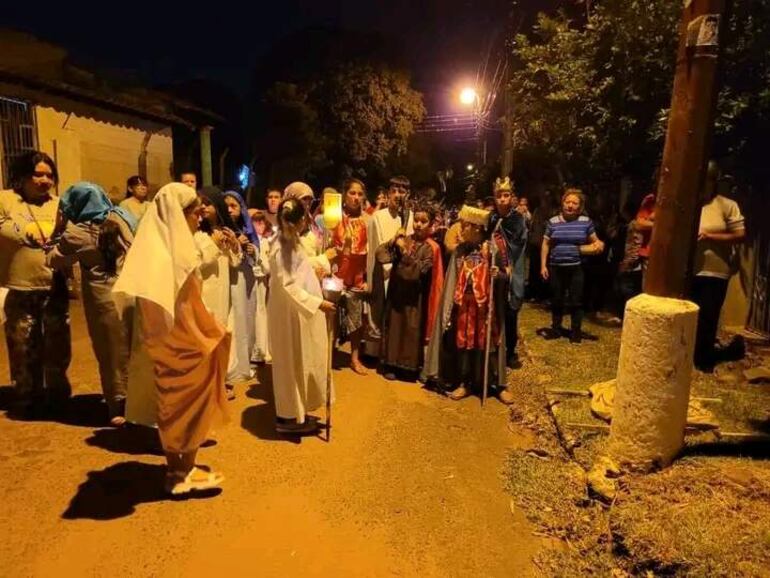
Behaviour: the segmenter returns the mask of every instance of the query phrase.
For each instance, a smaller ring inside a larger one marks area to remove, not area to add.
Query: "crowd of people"
[[[197,186],[195,173],[180,174],[180,182],[163,185],[150,201],[148,183],[141,175],[128,178],[126,199],[116,206],[97,183],[75,182],[59,196],[52,192],[59,181],[55,162],[41,151],[21,156],[13,166],[12,190],[0,192],[0,272],[11,375],[17,398],[11,412],[22,418],[57,410],[73,392],[66,374],[71,354],[67,277],[76,263],[81,271],[83,306],[111,426],[119,427],[127,422],[157,427],[168,464],[166,491],[177,494],[217,487],[223,474],[194,466],[198,449],[227,414],[226,406],[240,388],[257,384],[259,364],[270,364],[278,433],[310,434],[322,427],[316,412],[333,398],[331,351],[348,343],[350,370],[361,376],[375,370],[388,380],[416,381],[455,400],[488,393],[508,405],[516,401],[507,386],[507,368],[517,368],[518,315],[528,286],[532,292],[547,280],[551,289],[552,328],[545,338],[581,342],[587,261],[606,258],[608,249],[587,213],[581,190],[566,189],[556,216],[549,215],[537,240],[537,218],[507,178],[495,181],[491,196],[479,205],[450,210],[411,195],[409,178],[394,176],[370,205],[365,182],[351,177],[341,185],[342,213],[338,220],[324,214],[324,197],[338,192],[327,188],[318,200],[311,186],[300,181],[266,192],[263,210],[249,208],[239,191]],[[726,286],[726,251],[742,237],[744,224],[736,203],[717,195],[704,208],[694,298],[702,300],[696,363],[713,353],[719,310]],[[646,198],[629,228],[619,276],[628,295],[641,289],[655,204]],[[561,326],[566,313],[572,319],[569,333]]]

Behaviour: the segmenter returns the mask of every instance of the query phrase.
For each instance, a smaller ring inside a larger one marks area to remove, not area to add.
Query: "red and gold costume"
[[[457,267],[457,281],[454,291],[453,300],[458,308],[456,314],[456,347],[461,350],[484,350],[486,346],[486,328],[491,297],[490,292],[490,266],[487,245],[458,256]],[[504,241],[496,234],[494,241],[496,245],[496,254],[495,265],[502,270],[506,265]],[[491,330],[492,344],[499,345],[499,329],[496,316],[492,316],[493,321]]]
[[[346,289],[362,289],[366,282],[367,255],[368,247],[367,229],[368,215],[364,214],[354,217],[343,215],[342,221],[332,233],[332,245],[338,252],[336,263],[338,267],[337,276],[343,280]]]

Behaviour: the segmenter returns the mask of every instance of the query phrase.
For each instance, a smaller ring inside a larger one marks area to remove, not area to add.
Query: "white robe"
[[[194,236],[201,260],[200,272],[202,279],[202,298],[206,307],[222,325],[233,331],[228,324],[231,306],[230,283],[230,267],[238,267],[241,262],[241,253],[224,252],[217,246],[208,234],[198,231]]]
[[[277,417],[296,420],[304,424],[306,413],[320,408],[326,402],[326,383],[328,367],[328,341],[326,317],[319,307],[323,300],[321,286],[309,259],[301,247],[291,247],[278,240],[272,246],[270,261],[270,298],[268,304],[268,325],[270,348],[273,358],[272,366],[273,386]],[[291,251],[289,264],[284,262],[284,250]]]
[[[268,289],[270,268],[269,264],[270,254],[270,246],[274,237],[261,237],[260,242],[260,256],[254,267],[254,272],[256,279],[255,290],[256,308],[255,331],[256,338],[252,355],[252,359],[257,362],[267,362],[271,360],[268,341],[267,308]]]
[[[323,244],[316,233],[309,229],[300,239],[300,244],[303,251],[308,258],[312,268],[322,270],[324,275],[331,275],[331,265],[324,252]]]
[[[402,225],[401,215],[393,216],[387,207],[373,213],[367,225],[368,255],[367,253],[367,282],[371,284],[375,265],[375,255],[379,246],[393,239]],[[364,352],[370,357],[379,357],[381,331],[369,314],[368,317],[369,323],[364,344]],[[392,264],[382,264],[385,289],[386,295]],[[407,219],[406,234],[410,236],[413,232],[413,214],[410,210]]]
[[[256,337],[256,300],[255,281],[252,267],[245,258],[239,267],[231,268],[230,290],[231,294],[231,308],[230,321],[233,332],[232,348],[228,370],[227,382],[232,384],[252,379],[251,357]]]

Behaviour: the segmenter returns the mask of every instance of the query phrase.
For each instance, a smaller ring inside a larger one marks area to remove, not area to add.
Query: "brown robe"
[[[377,249],[376,258],[379,263],[393,263],[383,320],[382,346],[381,359],[386,366],[412,371],[419,371],[422,366],[429,293],[433,263],[433,250],[427,242],[420,242],[409,237],[406,250],[403,254],[392,241],[382,245]]]
[[[201,296],[201,281],[196,272],[187,278],[176,299],[174,324],[170,331],[159,331],[166,323],[164,310],[149,300],[139,299],[146,349],[153,362],[157,388],[158,416],[157,422],[164,451],[168,453],[187,453],[197,450],[212,428],[226,421],[226,397],[224,384],[227,370],[231,337],[204,306]]]

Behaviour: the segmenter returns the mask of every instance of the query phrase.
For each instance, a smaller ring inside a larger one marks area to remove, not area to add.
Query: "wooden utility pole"
[[[509,84],[510,77],[509,68],[507,66],[504,85],[505,112],[503,130],[503,140],[501,164],[501,178],[512,177],[513,168],[514,138],[513,108],[514,104]]]
[[[724,31],[730,0],[685,0],[677,58],[672,101],[658,189],[649,263],[644,289],[647,294],[660,297],[685,298],[688,294],[692,263],[700,217],[701,196],[709,154],[718,90],[717,75]]]

